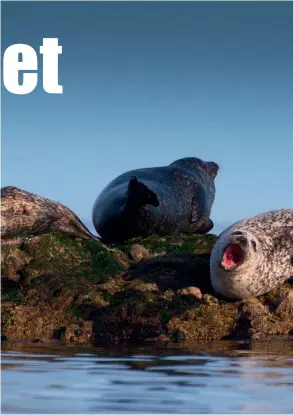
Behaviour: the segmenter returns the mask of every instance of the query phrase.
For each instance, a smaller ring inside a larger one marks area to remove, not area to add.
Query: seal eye
[[[253,239],[251,242],[253,248],[255,252],[257,251],[256,244],[256,243]]]
[[[236,231],[232,232],[232,235],[242,235],[244,234],[240,231]]]

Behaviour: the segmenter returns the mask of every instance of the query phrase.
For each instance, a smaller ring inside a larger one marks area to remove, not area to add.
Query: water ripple
[[[188,349],[158,349],[116,350],[90,349],[66,347],[19,345],[6,345],[2,353],[2,413],[156,413],[293,413],[293,342],[288,342],[286,346],[274,350],[266,344],[262,347],[258,345],[231,344],[223,350],[223,346],[207,345],[205,351],[203,345]]]

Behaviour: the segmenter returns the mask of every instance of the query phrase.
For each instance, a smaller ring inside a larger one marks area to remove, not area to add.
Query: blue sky
[[[26,43],[38,50],[43,37],[58,37],[64,52],[59,58],[59,81],[63,86],[64,95],[49,95],[42,90],[41,73],[38,88],[29,95],[19,96],[11,94],[2,87],[2,186],[13,185],[61,202],[70,208],[90,226],[92,206],[99,193],[108,182],[123,172],[134,168],[165,165],[181,157],[194,156],[217,162],[221,167],[216,183],[217,191],[211,217],[216,224],[216,232],[238,219],[272,209],[293,207],[293,24],[293,2],[128,2],[50,2],[2,2],[2,50],[14,43]]]

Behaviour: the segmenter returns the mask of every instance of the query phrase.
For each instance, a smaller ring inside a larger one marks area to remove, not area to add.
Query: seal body
[[[147,236],[152,234],[163,235],[178,233],[206,233],[212,229],[213,223],[209,217],[215,195],[215,187],[214,180],[218,171],[218,165],[213,162],[205,162],[193,156],[175,161],[168,166],[138,169],[127,172],[114,179],[100,194],[94,204],[92,215],[94,226],[104,242],[116,242],[139,236]]]
[[[232,299],[244,299],[250,297],[255,297],[266,293],[272,289],[278,284],[284,282],[293,276],[293,209],[282,209],[267,212],[247,219],[238,221],[221,233],[211,253],[210,264],[211,282],[215,292]]]
[[[66,234],[72,236],[99,241],[98,237],[94,236],[71,210],[59,203],[25,191],[15,187],[8,186],[1,189],[1,239],[2,243],[25,237],[35,236],[51,232],[57,232]]]

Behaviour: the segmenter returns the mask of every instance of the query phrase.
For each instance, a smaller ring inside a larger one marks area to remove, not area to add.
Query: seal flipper
[[[208,233],[214,226],[214,224],[212,220],[207,216],[202,216],[197,222],[197,227],[196,225],[197,233],[204,234]]]
[[[214,226],[213,221],[210,219],[208,215],[204,214],[202,214],[198,200],[197,195],[192,198],[191,208],[191,212],[190,223],[192,224],[194,228],[194,232],[202,234],[208,233]]]
[[[214,226],[214,224],[212,220],[206,215],[201,215],[196,211],[193,210],[191,216],[191,221],[190,221],[194,228],[194,232],[202,234],[208,233]]]
[[[155,207],[159,207],[159,202],[156,194],[146,185],[138,180],[135,175],[129,182],[127,191],[126,200],[126,206],[130,207],[137,206],[141,207],[142,206],[149,204]]]

